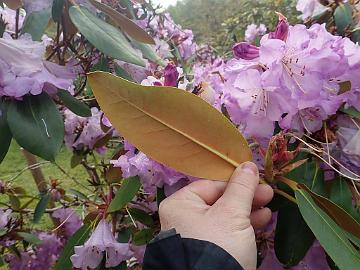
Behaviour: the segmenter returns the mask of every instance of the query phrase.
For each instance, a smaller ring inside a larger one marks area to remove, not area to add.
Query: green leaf
[[[145,63],[142,58],[138,56],[137,52],[133,49],[122,33],[116,28],[100,19],[90,12],[84,7],[76,6],[72,6],[69,11],[70,17],[74,24],[83,35],[98,49],[102,52],[114,58],[127,62],[132,63],[136,65],[145,66]]]
[[[330,200],[343,209],[349,213],[352,214],[355,209],[353,208],[352,201],[352,194],[350,189],[345,180],[340,177],[336,178],[332,183],[330,195]]]
[[[18,197],[14,195],[8,195],[9,197],[10,204],[13,209],[15,210],[19,210],[21,205],[21,203]]]
[[[360,225],[358,221],[341,207],[337,205],[328,199],[311,191],[307,187],[300,183],[300,188],[306,190],[310,195],[319,207],[326,213],[336,222],[338,226],[350,233],[360,238]]]
[[[356,42],[360,43],[360,30],[358,27],[357,29],[352,31],[351,35],[351,39],[354,43],[358,43]]]
[[[26,18],[22,29],[22,33],[29,33],[34,41],[41,41],[41,39],[48,25],[51,15],[51,10],[49,9],[43,9],[45,10],[35,11],[26,16]]]
[[[9,128],[7,121],[7,110],[6,103],[0,99],[0,149],[0,163],[2,162],[6,155],[10,146],[11,141],[12,137],[12,134]]]
[[[72,264],[70,258],[70,256],[74,254],[74,248],[75,246],[84,244],[84,243],[89,236],[91,228],[92,227],[88,224],[84,224],[78,231],[76,231],[74,235],[70,237],[66,244],[62,253],[54,268],[54,270],[71,270],[72,268]]]
[[[128,227],[127,229],[124,229],[118,233],[117,241],[121,243],[128,243],[131,238],[131,231]]]
[[[75,168],[76,167],[80,164],[81,164],[82,161],[84,157],[83,155],[76,153],[74,153],[71,158],[70,164],[71,166],[71,168]]]
[[[159,207],[161,202],[165,199],[166,199],[166,197],[165,193],[164,188],[161,188],[157,187],[156,198],[158,209]]]
[[[297,265],[304,257],[309,249],[312,245],[315,238],[312,232],[302,217],[299,210],[297,206],[293,204],[289,205],[286,207],[282,207],[278,212],[276,229],[275,234],[275,243],[274,247],[276,255],[279,260],[286,268]]]
[[[124,180],[121,186],[117,192],[114,198],[110,204],[108,210],[109,213],[117,211],[121,209],[127,205],[135,196],[136,194],[139,190],[141,186],[140,182],[139,177],[131,177]]]
[[[64,0],[53,0],[52,11],[52,17],[55,22],[60,23],[61,21],[62,16],[64,7]]]
[[[319,164],[315,161],[308,161],[297,168],[288,173],[287,176],[288,178],[297,182],[297,183],[301,183],[306,185],[309,189],[317,194],[319,194],[325,196],[326,194],[324,182],[324,172],[320,169]]]
[[[68,109],[74,113],[79,116],[86,117],[91,117],[92,114],[90,108],[83,102],[82,102],[71,95],[69,91],[64,90],[60,89],[57,93],[57,94],[61,100]]]
[[[5,265],[5,261],[4,261],[2,256],[0,256],[0,267],[1,267]]]
[[[38,223],[41,219],[42,215],[44,214],[47,207],[49,203],[50,199],[50,195],[47,193],[45,194],[40,195],[41,197],[37,205],[36,206],[33,219],[33,223]]]
[[[115,72],[117,76],[122,77],[122,78],[130,81],[134,81],[130,74],[121,67],[119,65],[115,64]]]
[[[154,230],[152,229],[144,229],[134,234],[133,241],[134,244],[138,246],[148,244],[153,238]]]
[[[115,10],[109,6],[95,0],[89,0],[92,5],[110,17],[115,26],[119,27],[122,31],[126,32],[129,36],[140,42],[145,43],[151,44],[155,45],[155,42],[153,38],[144,30],[134,22],[128,18],[124,15]]]
[[[158,56],[151,45],[138,42],[134,40],[132,40],[132,44],[138,49],[142,52],[144,58],[145,58],[153,62],[162,66],[164,66],[165,65],[163,60]]]
[[[344,34],[346,29],[352,22],[352,8],[350,4],[348,3],[340,3],[338,7],[336,9],[334,13],[335,24],[337,28],[337,32],[341,34]]]
[[[17,234],[21,237],[27,242],[34,245],[38,245],[42,243],[42,239],[41,241],[36,235],[30,233],[22,232],[18,232]]]
[[[63,142],[64,134],[64,126],[63,119],[52,99],[45,93],[34,96],[25,96],[23,101],[15,101],[9,104],[7,119],[9,126],[14,138],[18,144],[30,152],[46,160],[54,161],[57,154],[59,152]]]
[[[151,216],[146,212],[143,210],[135,208],[129,208],[128,210],[133,219],[134,219],[140,222],[145,225],[149,226],[149,227],[153,225],[153,220]]]
[[[348,107],[350,108],[343,108],[339,110],[344,113],[345,113],[354,118],[359,119],[360,119],[360,112],[353,107]]]
[[[317,206],[309,194],[304,190],[297,190],[295,193],[301,214],[308,225],[325,250],[340,269],[360,269],[360,256],[356,249],[352,246],[347,238],[346,233],[322,210]]]

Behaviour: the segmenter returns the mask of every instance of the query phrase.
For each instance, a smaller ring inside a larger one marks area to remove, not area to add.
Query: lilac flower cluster
[[[348,39],[332,35],[325,29],[325,25],[316,24],[308,29],[303,25],[288,26],[285,18],[281,18],[276,31],[262,37],[259,47],[246,43],[241,43],[234,46],[235,59],[229,60],[225,69],[225,83],[222,100],[234,122],[239,125],[240,129],[247,137],[264,138],[270,138],[273,134],[275,123],[278,122],[281,128],[285,130],[289,129],[300,132],[315,132],[321,129],[323,120],[336,113],[343,104],[354,106],[359,109],[360,105],[359,93],[360,87],[358,77],[353,75],[360,69],[360,47]],[[343,90],[341,85],[350,82],[350,89]]]

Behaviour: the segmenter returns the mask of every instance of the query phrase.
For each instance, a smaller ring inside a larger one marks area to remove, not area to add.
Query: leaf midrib
[[[221,158],[229,163],[235,167],[235,168],[241,165],[237,162],[219,152],[203,143],[199,141],[195,138],[185,133],[171,125],[163,121],[159,118],[144,110],[140,107],[133,103],[129,100],[116,93],[116,95],[122,99],[125,102],[134,107],[143,113],[154,119],[170,129],[182,135],[193,142],[199,145],[205,149]],[[117,102],[110,104],[111,105],[116,103]]]

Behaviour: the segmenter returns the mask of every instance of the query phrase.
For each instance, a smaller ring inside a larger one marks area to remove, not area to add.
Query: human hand
[[[229,183],[205,180],[196,181],[178,191],[163,201],[160,205],[159,212],[162,230],[169,230],[173,228],[184,238],[190,238],[208,241],[213,243],[221,247],[234,257],[242,266],[245,270],[251,270],[256,269],[256,262],[257,258],[254,228],[257,229],[266,225],[271,220],[271,212],[269,208],[261,208],[268,203],[273,197],[273,190],[269,185],[263,184],[259,184],[259,175],[258,170],[255,164],[250,162],[245,162],[236,169],[229,182]]]

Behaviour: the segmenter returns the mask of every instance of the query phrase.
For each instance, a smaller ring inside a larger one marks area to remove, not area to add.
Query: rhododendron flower
[[[0,209],[0,229],[4,229],[9,222],[9,221],[12,211],[11,209],[3,210],[5,209]]]
[[[121,243],[117,242],[111,231],[111,225],[103,218],[99,223],[94,231],[88,240],[81,246],[75,246],[75,254],[71,256],[71,260],[74,267],[86,270],[89,268],[92,269],[96,268],[101,262],[105,254],[105,267],[114,267],[120,264],[121,262],[131,258],[132,254],[129,244],[125,243]]]
[[[259,57],[259,48],[256,46],[245,42],[242,42],[235,44],[232,49],[235,57],[237,59],[252,60]]]
[[[319,14],[325,11],[326,9],[326,7],[320,4],[318,0],[298,0],[296,7],[296,9],[302,13],[301,18],[304,20],[314,16],[314,15]]]
[[[7,25],[6,26],[6,30],[11,32],[15,32],[16,28],[16,11],[6,7],[4,7],[4,9],[0,7],[0,15]],[[19,23],[18,27],[21,28],[23,24],[25,18],[23,14],[23,13],[20,12],[19,17]]]
[[[75,212],[72,208],[60,208],[53,212],[52,217],[57,218],[62,225],[61,228],[63,235],[67,238],[71,236],[81,227],[82,223],[81,219],[80,218]]]
[[[26,94],[38,95],[43,91],[53,91],[57,88],[63,89],[67,89],[71,86],[76,75],[72,70],[67,67],[61,66],[42,59],[45,52],[46,45],[42,42],[34,42],[27,36],[20,39],[14,40],[9,36],[5,34],[4,38],[0,38],[0,96],[8,96],[18,98],[20,98]]]
[[[101,128],[100,122],[102,114],[96,107],[91,108],[92,116],[90,117],[81,117],[75,114],[66,108],[63,113],[65,118],[64,125],[65,123],[65,144],[68,148],[73,149],[81,150],[85,148],[94,149],[94,145],[99,139],[105,135],[104,131]],[[97,148],[95,150],[100,153],[104,153],[105,147]]]
[[[135,176],[139,176],[142,183],[146,192],[153,193],[156,191],[156,187],[170,186],[174,185],[181,180],[187,178],[185,175],[163,165],[153,160],[141,152],[136,153],[134,147],[125,141],[124,148],[127,152],[126,154],[121,156],[116,160],[112,160],[109,162],[116,167],[120,167],[125,178]]]
[[[349,117],[345,116],[339,116],[336,122],[339,128],[336,133],[338,141],[338,145],[341,151],[341,163],[349,169],[347,170],[341,167],[341,171],[347,175],[354,177],[354,174],[350,173],[353,172],[360,174],[360,124],[358,121],[354,120]]]
[[[30,270],[47,269],[51,269],[54,265],[58,258],[62,250],[63,245],[61,241],[57,237],[55,234],[43,232],[36,232],[37,237],[42,241],[39,245],[33,246],[25,251],[19,251],[20,257],[14,254],[5,254],[5,261],[7,261],[11,270]]]
[[[164,86],[171,86],[176,87],[177,85],[178,80],[179,76],[179,73],[176,66],[174,64],[170,63],[165,67],[164,72]]]

